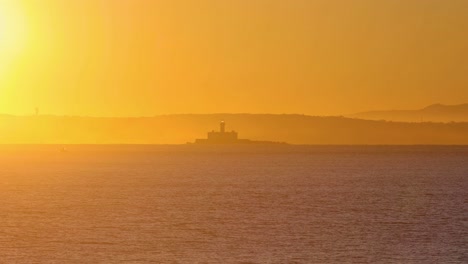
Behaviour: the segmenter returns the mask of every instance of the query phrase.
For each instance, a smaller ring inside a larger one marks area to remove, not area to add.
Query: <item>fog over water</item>
[[[10,146],[0,146],[0,248],[0,260],[4,263],[463,263],[468,263],[468,147],[414,146],[399,147],[327,146],[240,147],[222,148],[187,146],[73,146]]]

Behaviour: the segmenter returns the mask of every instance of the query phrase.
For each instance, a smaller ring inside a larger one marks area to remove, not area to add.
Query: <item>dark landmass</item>
[[[350,117],[370,120],[382,120],[404,122],[468,122],[468,104],[454,105],[447,105],[435,104],[419,110],[401,110],[379,111],[374,111],[358,113],[350,116]]]
[[[0,116],[0,144],[184,144],[206,136],[206,132],[217,126],[220,120],[225,120],[228,124],[226,131],[234,130],[239,133],[239,137],[257,141],[265,141],[284,142],[292,144],[347,145],[411,145],[415,144],[438,145],[468,145],[468,123],[410,123],[366,120],[338,117],[319,117],[300,115],[240,114],[208,114],[206,115],[172,115],[137,118],[106,118],[84,117],[36,116],[21,117],[15,116]]]

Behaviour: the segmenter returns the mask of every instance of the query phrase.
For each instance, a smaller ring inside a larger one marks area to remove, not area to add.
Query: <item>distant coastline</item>
[[[376,111],[369,111],[350,115],[348,117],[372,120],[382,120],[400,122],[468,122],[468,104],[450,105],[434,104],[424,108],[415,110],[398,110]]]
[[[67,116],[0,116],[0,144],[184,144],[204,135],[211,128],[221,120],[226,120],[232,128],[242,132],[242,137],[253,141],[284,142],[295,145],[468,145],[468,122],[437,123],[433,122],[402,122],[380,121],[341,117],[325,117],[301,115],[249,114],[193,114],[189,115],[171,115],[135,118],[65,117]]]

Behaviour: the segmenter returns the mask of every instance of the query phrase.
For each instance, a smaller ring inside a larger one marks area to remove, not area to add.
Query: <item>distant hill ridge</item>
[[[405,122],[468,122],[468,104],[451,105],[433,104],[422,109],[416,110],[399,110],[377,111],[372,111],[357,113],[348,117],[372,120],[381,120]]]
[[[377,145],[407,145],[411,144],[468,145],[468,123],[412,123],[376,121],[339,117],[321,117],[301,115],[245,114],[191,114],[187,115],[170,115],[135,118],[108,118],[86,117],[44,116],[0,116],[0,144],[184,144],[206,136],[206,132],[218,129],[219,121],[226,120],[226,131],[234,130],[239,133],[239,137],[253,140],[285,142],[292,144]],[[434,106],[429,109],[438,108]]]

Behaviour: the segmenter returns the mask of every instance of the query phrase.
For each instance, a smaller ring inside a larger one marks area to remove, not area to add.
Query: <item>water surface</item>
[[[66,152],[60,151],[60,146],[0,146],[0,258],[3,263],[336,263],[468,263],[468,147],[355,147],[311,146],[218,148],[189,146],[67,146]]]

